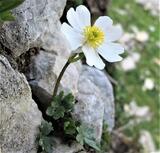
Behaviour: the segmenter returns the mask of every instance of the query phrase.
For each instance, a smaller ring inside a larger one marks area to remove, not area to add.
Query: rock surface
[[[94,68],[87,66],[83,66],[83,68],[80,77],[78,87],[78,97],[77,95],[78,102],[75,107],[74,113],[74,117],[80,120],[84,123],[85,123],[94,129],[95,133],[94,134],[98,141],[100,141],[102,133],[103,121],[108,125],[110,132],[114,126],[114,104],[113,91],[112,86],[107,77],[105,73]]]
[[[83,146],[82,146],[79,144],[78,144],[75,142],[70,145],[64,144],[58,139],[55,139],[54,147],[53,148],[53,152],[51,153],[77,153],[75,152],[83,153],[87,153],[83,151]]]
[[[47,104],[50,98],[53,93],[53,88],[54,90],[55,83],[59,74],[62,69],[62,68],[67,60],[67,57],[56,55],[52,53],[41,51],[40,51],[38,55],[33,57],[31,60],[29,67],[28,73],[26,75],[31,86],[33,91],[33,94],[39,99],[42,104],[43,102],[43,100]],[[75,95],[77,94],[78,90],[78,85],[79,73],[81,68],[81,64],[79,63],[75,63],[77,64],[71,64],[67,69],[61,81],[61,83],[59,89],[59,90],[63,90],[66,92],[71,92]],[[46,96],[48,97],[45,98],[45,95]],[[44,100],[43,97],[46,99]]]
[[[67,0],[25,0],[23,4],[17,8],[13,10],[16,20],[12,22],[8,22],[2,25],[0,29],[0,43],[7,47],[11,53],[13,59],[18,57],[24,53],[24,54],[33,47],[40,48],[40,51],[34,56],[28,59],[29,63],[28,68],[25,74],[26,75],[28,82],[24,76],[17,71],[13,70],[6,58],[0,55],[0,116],[0,149],[1,147],[0,153],[36,153],[37,151],[35,141],[38,130],[38,126],[40,125],[42,117],[35,103],[31,97],[31,92],[28,83],[29,82],[32,89],[33,96],[38,104],[39,100],[45,104],[51,97],[56,80],[62,68],[70,55],[70,51],[67,42],[60,31],[60,22],[59,20]],[[94,128],[94,134],[98,141],[101,139],[103,122],[104,120],[109,126],[109,130],[112,130],[114,123],[114,102],[112,86],[107,78],[105,73],[91,67],[85,66],[80,63],[76,63],[69,66],[63,77],[59,90],[65,90],[65,92],[72,92],[78,99],[73,116],[85,123]],[[79,147],[77,145],[70,147],[60,142],[58,142],[54,152],[52,153],[71,153],[76,152]]]
[[[36,153],[37,151],[36,145],[35,142],[38,131],[38,127],[41,123],[41,114],[31,96],[31,92],[28,84],[24,76],[16,71],[12,69],[12,68],[6,58],[0,55],[0,144],[1,152],[4,153]]]
[[[62,37],[59,29],[60,25],[59,19],[63,11],[66,1],[67,0],[60,0],[62,1],[54,0],[25,0],[23,4],[17,8],[13,10],[14,16],[15,14],[16,19],[15,21],[6,23],[1,26],[0,31],[0,42],[5,46],[11,50],[12,54],[16,57],[20,55],[28,50],[33,47],[42,47],[45,49],[52,51],[56,50],[63,54],[63,52],[65,48],[63,47],[65,42]],[[57,47],[57,42],[62,44]]]

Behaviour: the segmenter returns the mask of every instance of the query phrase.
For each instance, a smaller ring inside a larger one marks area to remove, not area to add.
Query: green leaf
[[[53,131],[52,123],[46,121],[42,121],[40,128],[41,135],[48,136],[46,135],[51,134],[49,133]]]
[[[111,136],[108,130],[108,126],[105,122],[103,125],[103,130],[101,142],[101,151],[106,152],[109,148],[111,141]]]
[[[82,135],[78,134],[76,137],[77,142],[78,142],[82,145],[84,145],[84,137]]]
[[[74,120],[70,118],[70,119],[67,120],[69,121],[65,121],[64,124],[64,128],[65,134],[74,135],[76,132],[76,124]]]
[[[25,1],[23,0],[0,0],[0,13],[4,12],[9,11],[16,7]]]
[[[79,126],[81,127],[77,127],[78,136],[77,134],[76,139],[81,145],[86,144],[91,147],[98,151],[100,151],[100,148],[97,142],[96,141],[96,140],[93,134],[93,129],[90,128],[84,125]]]
[[[54,111],[54,113],[52,117],[56,120],[60,118],[63,118],[64,116],[65,110],[63,106],[61,106],[57,107]]]
[[[5,21],[12,21],[16,18],[10,13],[12,12],[7,11],[6,12],[0,13],[0,22]]]
[[[53,139],[49,137],[45,136],[44,136],[40,138],[39,142],[39,146],[41,146],[42,150],[48,153],[52,153],[53,152],[52,148],[53,144],[52,146],[53,142]]]
[[[53,116],[55,112],[53,107],[48,107],[46,111],[46,114],[49,116]]]
[[[75,103],[75,100],[73,95],[72,94],[68,94],[65,96],[64,97],[64,92],[62,91],[59,93],[60,94],[54,97],[50,107],[49,106],[46,112],[47,115],[52,117],[56,120],[57,120],[64,117],[65,113],[71,112]]]
[[[82,5],[83,4],[83,0],[75,0],[75,3],[78,7],[78,5]]]
[[[52,105],[55,106],[56,104],[60,105],[62,100],[64,96],[64,92],[62,91],[58,94],[60,95],[55,96],[53,99]]]
[[[65,108],[66,112],[68,112],[72,111],[73,108],[75,103],[75,99],[73,95],[70,93],[64,97],[62,101],[62,104]]]
[[[100,147],[99,146],[95,140],[87,139],[89,138],[84,138],[85,143],[91,147],[98,151],[100,151]]]
[[[19,5],[23,2],[25,1],[23,0],[0,0],[0,23],[4,22],[5,21],[13,21],[15,19],[11,12],[9,11],[11,10]]]

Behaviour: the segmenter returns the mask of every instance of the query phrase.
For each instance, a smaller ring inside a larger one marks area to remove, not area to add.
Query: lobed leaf
[[[42,150],[48,153],[52,153],[53,152],[52,148],[53,144],[52,146],[53,142],[53,139],[49,137],[45,136],[41,137],[39,141],[39,145],[41,146]]]
[[[76,122],[72,119],[71,118],[69,119],[68,120],[64,122],[64,128],[65,134],[74,135],[76,132]]]
[[[77,131],[78,133],[76,137],[76,140],[82,145],[86,144],[91,147],[98,151],[100,151],[100,148],[97,142],[96,141],[96,140],[93,134],[93,129],[90,128],[84,125],[79,126],[81,127],[77,127]]]
[[[54,131],[53,130],[52,123],[46,121],[42,121],[40,128],[41,135],[42,135],[46,136],[50,134],[50,132]]]

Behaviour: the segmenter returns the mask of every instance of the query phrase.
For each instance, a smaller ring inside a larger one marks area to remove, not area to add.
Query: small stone
[[[140,135],[139,142],[142,146],[143,150],[144,153],[156,153],[155,145],[153,140],[152,136],[149,131],[144,130],[140,132]]]
[[[54,138],[53,151],[52,153],[77,153],[75,152],[79,153],[77,152],[81,153],[81,149],[83,151],[84,150],[83,146],[82,146],[76,142],[74,142],[70,145],[64,144],[63,141],[62,143],[60,139],[56,138]],[[85,151],[82,153],[87,153]]]
[[[138,27],[134,25],[130,25],[132,26],[130,27],[133,32],[134,33],[138,33],[139,31]]]
[[[134,51],[131,55],[132,58],[135,63],[139,62],[139,61],[141,57],[139,53],[135,52]]]
[[[125,34],[121,37],[120,42],[124,44],[127,42],[131,41],[134,37],[134,34],[130,33],[123,33]]]
[[[136,35],[136,40],[140,42],[144,42],[148,41],[149,37],[148,33],[144,31],[139,31],[141,32],[137,32]]]
[[[135,69],[136,68],[136,64],[133,58],[129,56],[124,59],[123,60],[120,64],[121,64],[122,69],[125,71],[130,71]]]
[[[115,10],[119,15],[123,16],[127,15],[127,12],[125,10],[121,9],[115,9]]]
[[[144,83],[143,87],[142,87],[144,91],[149,90],[153,90],[155,86],[153,79],[149,78],[146,78],[144,82]]]
[[[124,105],[124,109],[126,113],[130,116],[138,118],[142,118],[149,117],[151,113],[150,114],[150,110],[148,106],[141,106],[143,107],[138,106],[136,102],[135,101],[131,101],[129,105]]]
[[[160,59],[159,58],[155,58],[154,61],[159,67],[160,65]]]
[[[160,15],[159,14],[160,9],[159,4],[159,0],[148,0],[150,1],[146,0],[136,0],[136,2],[142,5],[145,10],[149,10],[151,14],[151,15],[156,16]]]

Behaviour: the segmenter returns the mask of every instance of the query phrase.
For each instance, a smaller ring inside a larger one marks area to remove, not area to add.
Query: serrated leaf
[[[53,131],[52,123],[46,121],[42,121],[42,123],[40,127],[40,129],[41,135],[46,136],[52,131]]]
[[[77,130],[78,134],[76,138],[76,139],[81,145],[84,144],[84,143],[98,151],[100,151],[100,149],[98,145],[97,144],[95,137],[93,135],[93,129],[90,128],[84,125],[79,126],[81,127],[77,127]]]
[[[76,128],[75,121],[73,119],[69,119],[71,120],[65,121],[64,126],[64,130],[66,134],[72,135],[76,133]]]
[[[41,137],[41,139],[39,141],[39,146],[41,146],[42,150],[48,153],[52,153],[54,151],[52,149],[53,139],[49,137],[45,136]]]
[[[73,108],[75,102],[74,97],[71,93],[66,95],[67,96],[64,96],[64,92],[62,91],[59,93],[60,94],[54,97],[50,107],[49,106],[46,112],[47,115],[51,116],[56,120],[60,118],[63,118],[66,112],[67,113],[71,112],[71,111]]]
[[[74,96],[70,93],[68,95],[64,96],[63,101],[62,99],[62,104],[64,107],[67,113],[68,112],[72,111],[72,110],[74,106],[75,102]]]
[[[63,106],[61,106],[57,107],[54,111],[54,113],[52,117],[56,120],[60,118],[63,118],[64,116],[65,110]]]
[[[48,107],[46,111],[46,114],[49,116],[53,116],[55,112],[53,107]]]

